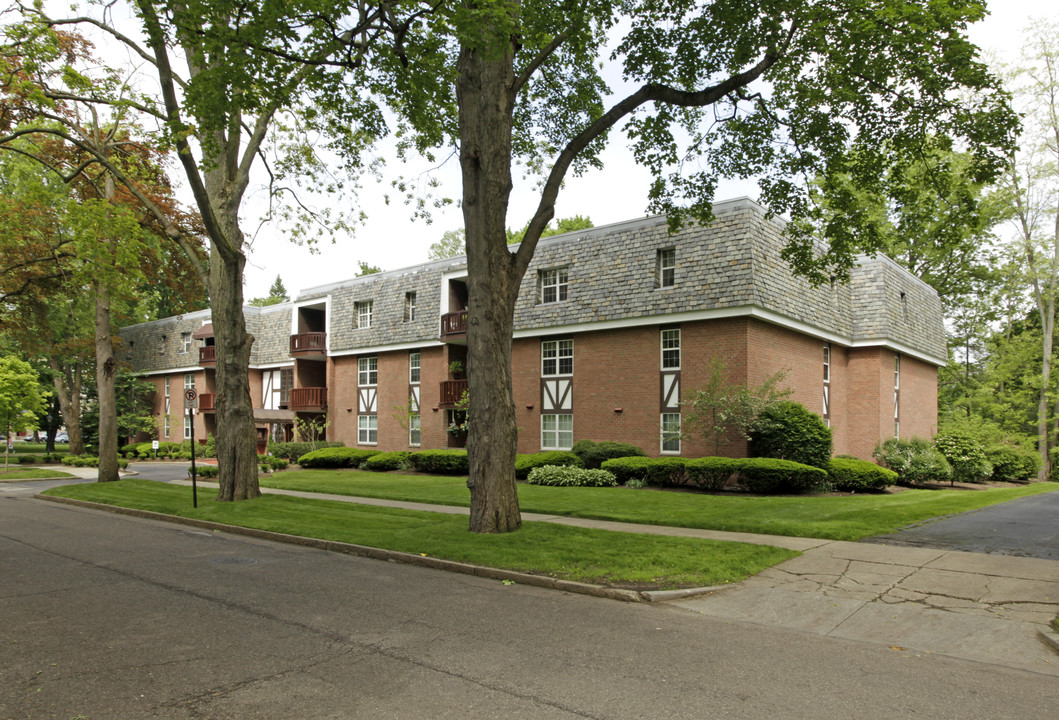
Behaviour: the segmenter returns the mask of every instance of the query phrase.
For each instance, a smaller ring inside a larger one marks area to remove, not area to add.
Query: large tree
[[[11,433],[37,428],[37,414],[43,410],[43,405],[38,376],[28,362],[12,356],[2,356],[0,360],[0,428],[3,432],[5,460],[5,469],[7,466],[8,440]]]

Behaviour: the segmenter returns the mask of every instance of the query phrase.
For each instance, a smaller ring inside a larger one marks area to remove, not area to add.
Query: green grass
[[[566,488],[518,484],[521,511],[577,517],[705,529],[842,540],[855,540],[890,532],[925,519],[971,510],[1059,488],[1058,483],[1037,483],[1015,488],[979,490],[909,490],[892,494],[866,494],[835,496],[787,496],[719,495],[619,488]],[[327,470],[282,472],[261,480],[262,485],[279,488],[463,506],[469,506],[469,494],[463,478]]]
[[[6,472],[2,470],[4,466],[0,465],[0,481],[7,480],[39,479],[60,478],[74,477],[72,474],[55,470],[31,469],[12,469]]]
[[[12,452],[16,454],[43,454],[47,452],[45,443],[35,443],[20,441],[12,443],[13,447]],[[68,443],[56,443],[54,452],[59,453],[66,453],[69,449]]]
[[[128,479],[110,483],[91,483],[54,488],[44,493],[259,529],[384,548],[486,566],[542,574],[563,579],[639,588],[673,588],[717,585],[739,581],[799,553],[775,547],[584,529],[545,523],[526,523],[518,532],[499,535],[469,534],[465,516],[374,507],[342,502],[267,495],[252,501],[219,504],[200,491],[198,509],[191,508],[191,488],[138,479]]]

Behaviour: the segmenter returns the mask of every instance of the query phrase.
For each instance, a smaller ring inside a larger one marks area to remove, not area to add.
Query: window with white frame
[[[192,344],[192,332],[181,332],[181,348],[180,353],[185,354],[190,352]]]
[[[168,440],[170,436],[171,432],[171,419],[168,413],[163,416],[163,427],[164,425],[163,439]]]
[[[410,384],[419,384],[421,375],[421,356],[419,351],[414,351],[409,353],[409,380]]]
[[[405,322],[414,322],[416,318],[416,291],[405,292],[405,298],[403,320]]]
[[[185,414],[183,419],[184,423],[184,433],[183,435],[184,439],[192,439],[192,417]]]
[[[566,267],[539,271],[539,303],[544,304],[565,301],[568,295],[568,271]]]
[[[661,368],[664,370],[676,370],[680,369],[681,363],[680,348],[681,338],[680,329],[663,329],[661,332]]]
[[[168,399],[171,395],[170,387],[171,388],[171,376],[164,376],[164,397]]]
[[[358,418],[358,444],[377,444],[377,415],[360,415]]]
[[[573,416],[569,414],[546,414],[541,416],[541,450],[571,450],[573,443]]]
[[[831,374],[831,346],[826,344],[823,348],[823,418],[827,427],[831,427],[830,406]]]
[[[542,376],[573,375],[573,339],[565,340],[556,340],[542,341],[541,351],[542,365]]]
[[[658,287],[670,287],[675,286],[676,249],[671,247],[657,250],[657,273],[656,282]]]
[[[894,438],[900,438],[900,379],[901,359],[900,355],[895,355],[894,374]]]
[[[660,426],[661,430],[661,453],[674,453],[679,454],[681,450],[681,417],[680,413],[662,413]]]
[[[191,389],[195,388],[195,373],[184,373],[184,389]]]
[[[167,339],[167,335],[163,334],[160,340],[160,345],[158,349],[160,355],[165,355],[166,351]]]
[[[421,416],[417,413],[409,414],[409,446],[418,447],[421,445]]]
[[[358,358],[358,385],[362,387],[377,385],[378,373],[378,360],[377,356],[369,356]]]
[[[363,329],[370,328],[372,324],[373,301],[368,300],[366,301],[359,301],[355,303],[355,313],[356,329]]]

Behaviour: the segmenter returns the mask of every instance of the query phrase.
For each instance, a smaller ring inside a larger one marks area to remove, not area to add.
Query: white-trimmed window
[[[365,387],[377,385],[378,375],[378,360],[377,356],[358,357],[358,386]]]
[[[676,253],[676,249],[671,247],[657,250],[657,273],[656,282],[658,287],[671,287],[675,285]]]
[[[660,426],[661,430],[660,446],[661,452],[667,454],[672,453],[679,454],[681,450],[681,417],[680,413],[662,413]]]
[[[573,339],[555,340],[542,341],[541,352],[542,363],[541,370],[542,376],[573,375]]]
[[[416,291],[405,292],[404,312],[403,317],[403,322],[414,322],[416,318]]]
[[[359,301],[355,303],[355,307],[356,329],[362,329],[370,328],[372,323],[373,305],[373,301],[369,300],[365,301]]]
[[[417,413],[409,414],[409,445],[413,447],[419,447],[421,444],[421,416]]]
[[[573,443],[573,416],[569,414],[546,414],[541,416],[541,450],[571,450]]]
[[[539,271],[539,303],[544,304],[565,301],[568,296],[568,271],[566,267]]]
[[[680,347],[681,339],[680,329],[663,329],[660,334],[661,342],[661,368],[664,370],[679,370],[681,365]]]
[[[360,415],[358,418],[358,444],[377,444],[377,415]]]
[[[894,374],[894,438],[900,438],[900,378],[901,360],[900,355],[895,355]]]
[[[163,439],[168,440],[170,436],[171,432],[171,417],[167,412],[163,417],[163,424],[164,430],[163,435]]]
[[[184,389],[190,389],[195,388],[195,373],[184,373]]]
[[[164,397],[168,399],[171,395],[171,377],[167,375],[164,378]]]
[[[180,353],[185,354],[190,352],[192,344],[192,332],[182,332],[180,337],[181,347]]]
[[[831,376],[831,346],[826,344],[823,348],[823,418],[827,427],[831,427],[830,404]]]
[[[166,355],[166,349],[168,337],[167,335],[163,334],[160,341],[159,352],[160,355]]]
[[[192,439],[192,417],[186,414],[185,414],[183,418],[184,426],[183,439]]]
[[[421,375],[421,356],[419,351],[414,351],[409,353],[409,380],[410,384],[419,384]]]

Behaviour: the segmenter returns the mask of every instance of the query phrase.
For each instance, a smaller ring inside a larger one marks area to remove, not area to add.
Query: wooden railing
[[[290,336],[290,352],[293,356],[295,354],[316,353],[324,353],[326,346],[326,332],[308,332]]]
[[[448,405],[457,403],[467,389],[468,385],[468,381],[464,379],[462,380],[452,380],[442,381],[440,385],[440,403]]]
[[[290,397],[289,406],[291,410],[323,409],[327,407],[327,387],[307,387],[305,388],[293,388],[290,392]]]
[[[216,362],[216,345],[207,345],[199,348],[199,364],[212,364]]]
[[[214,412],[216,408],[215,404],[216,398],[216,393],[200,393],[198,396],[198,410],[201,412]]]
[[[462,310],[457,312],[445,314],[441,316],[441,336],[466,334],[466,324],[467,310]]]

